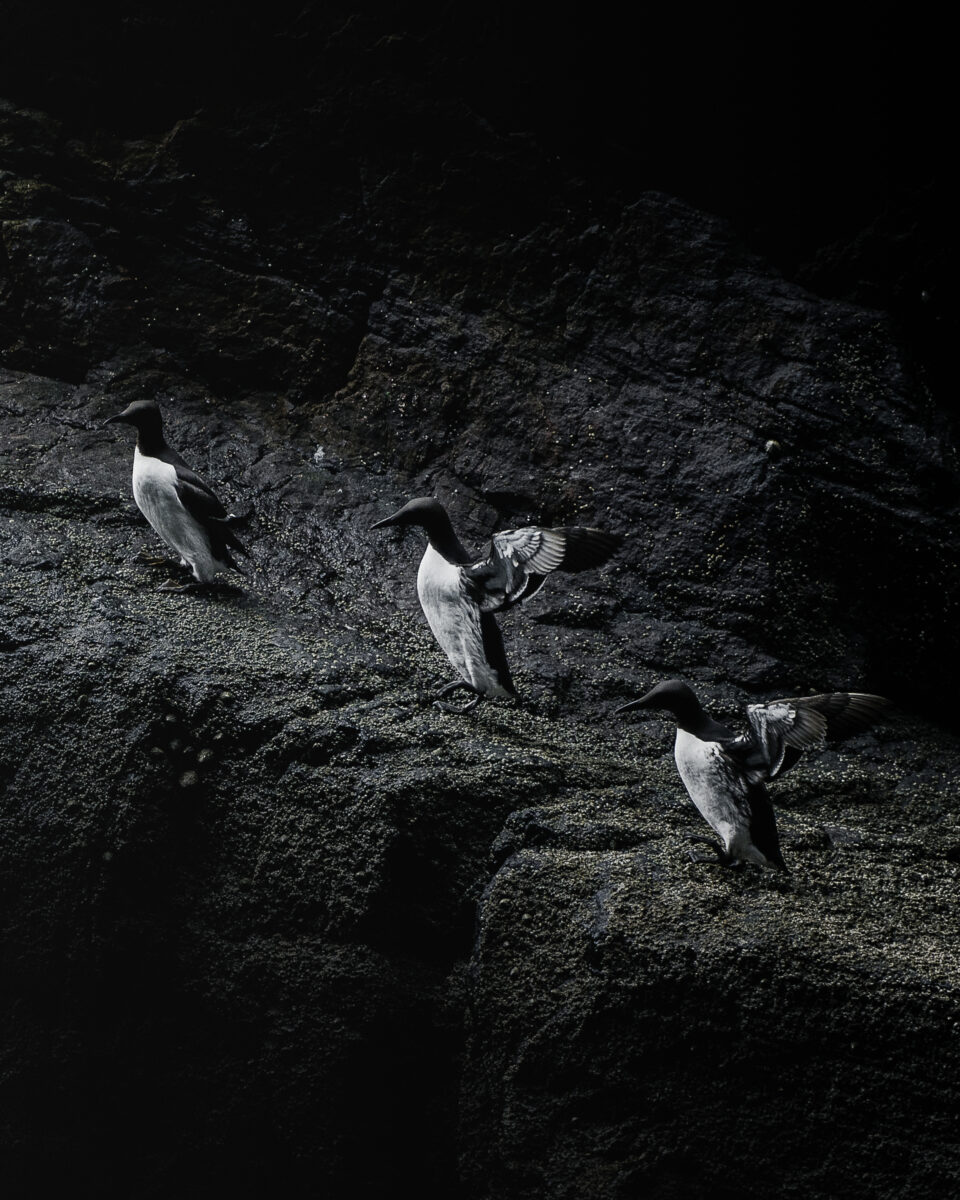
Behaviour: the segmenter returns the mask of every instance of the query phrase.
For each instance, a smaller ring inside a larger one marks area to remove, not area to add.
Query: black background
[[[942,402],[946,403],[942,279],[948,248],[934,203],[946,133],[945,78],[938,44],[946,36],[919,10],[896,14],[881,6],[856,14],[839,8],[657,5],[383,4],[351,7],[283,1],[247,10],[224,4],[6,4],[0,94],[59,116],[80,136],[102,128],[125,136],[162,131],[198,110],[215,115],[246,108],[311,106],[333,69],[360,87],[382,59],[367,51],[385,39],[404,40],[401,69],[423,94],[425,110],[439,98],[462,100],[499,131],[531,134],[566,170],[599,191],[664,190],[731,219],[756,249],[813,290],[891,311]],[[426,150],[440,134],[427,117],[409,137]]]

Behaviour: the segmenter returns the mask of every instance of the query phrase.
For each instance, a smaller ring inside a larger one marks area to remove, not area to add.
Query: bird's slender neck
[[[163,435],[162,429],[159,425],[151,427],[138,427],[136,446],[141,454],[153,457],[159,457],[168,447]]]
[[[424,524],[424,529],[431,547],[450,563],[463,564],[469,563],[473,560],[457,537],[447,512],[432,514],[429,524]]]
[[[704,741],[713,741],[729,739],[734,736],[734,732],[716,721],[706,713],[698,703],[695,710],[691,709],[681,714],[675,714],[678,728],[683,730]]]

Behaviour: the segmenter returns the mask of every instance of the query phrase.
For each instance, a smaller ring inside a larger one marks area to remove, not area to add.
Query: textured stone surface
[[[324,45],[309,104],[269,98],[268,75],[243,103],[185,107],[190,72],[167,94],[151,85],[126,121],[103,122],[105,78],[94,127],[14,101],[0,106],[0,578],[1,1163],[9,1194],[35,1194],[45,1183],[134,1198],[188,1194],[379,1196],[406,1184],[425,1196],[507,1198],[945,1196],[960,1176],[948,1119],[956,1107],[960,1000],[955,925],[960,854],[956,737],[933,720],[954,686],[957,641],[956,460],[947,425],[888,315],[807,292],[748,251],[724,223],[658,191],[626,196],[577,177],[532,139],[494,127],[430,71],[430,38],[376,39],[349,21]],[[746,699],[848,686],[888,692],[897,704],[884,726],[799,765],[775,791],[789,878],[730,874],[688,862],[685,838],[705,828],[682,794],[662,720],[609,720],[615,704],[668,675],[688,677],[728,722]],[[430,691],[450,674],[415,605],[416,535],[371,534],[368,526],[410,495],[438,493],[470,545],[525,521],[595,523],[629,535],[621,555],[602,571],[557,579],[502,626],[524,705],[488,705],[462,720],[431,709]],[[246,578],[210,597],[156,593],[178,569],[139,560],[160,547],[129,498],[130,441],[102,420],[145,394],[161,399],[171,439],[228,503],[253,554]],[[308,63],[320,20],[310,8],[286,31]],[[124,24],[121,45],[165,35],[164,19]]]

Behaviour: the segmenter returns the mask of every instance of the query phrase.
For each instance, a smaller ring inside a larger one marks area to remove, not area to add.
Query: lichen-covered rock
[[[313,107],[291,99],[97,133],[12,102],[0,105],[0,690],[0,890],[2,905],[0,1175],[9,1195],[37,1195],[46,1185],[134,1197],[200,1194],[367,1196],[415,1187],[419,1196],[591,1200],[649,1196],[944,1196],[960,1173],[946,1120],[957,1104],[959,985],[954,934],[960,852],[956,738],[936,724],[956,684],[956,462],[947,433],[881,313],[805,293],[744,250],[724,224],[664,195],[599,196],[527,139],[499,135],[469,108],[401,85],[398,65],[416,41],[369,46],[367,85],[345,93],[334,70]],[[665,722],[610,720],[616,703],[673,674],[689,677],[720,718],[735,722],[746,699],[839,687],[887,691],[897,704],[884,726],[796,768],[775,791],[789,878],[691,865],[684,839],[706,829],[682,795]],[[525,521],[597,524],[629,535],[609,567],[554,579],[528,607],[502,621],[522,705],[489,704],[462,720],[430,708],[431,691],[450,674],[415,604],[417,539],[370,533],[370,525],[407,497],[438,492],[470,545]],[[178,567],[140,559],[162,549],[129,498],[130,440],[102,420],[143,395],[161,400],[170,440],[227,502],[253,558],[218,594],[158,594]],[[420,146],[418,121],[443,134]],[[333,49],[360,37],[348,22]]]
[[[935,1195],[954,1186],[960,1166],[948,1134],[949,1113],[959,1097],[951,1062],[960,1047],[957,953],[952,932],[957,881],[954,747],[934,749],[921,729],[905,725],[896,736],[863,737],[843,755],[829,754],[784,780],[777,794],[790,876],[740,877],[684,859],[684,834],[699,829],[691,807],[664,803],[672,788],[662,761],[645,774],[663,781],[654,798],[590,793],[509,818],[505,859],[484,893],[471,973],[474,986],[462,1135],[476,1194],[490,1197],[787,1196]]]

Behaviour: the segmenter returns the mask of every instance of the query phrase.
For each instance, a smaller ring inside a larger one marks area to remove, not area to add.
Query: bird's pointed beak
[[[648,707],[651,695],[651,692],[641,697],[620,706],[614,710],[615,715],[625,713],[636,709]]]
[[[403,511],[402,509],[370,526],[371,530],[377,530],[393,526],[399,523],[399,517]]]
[[[110,424],[124,420],[122,412],[121,414],[117,414],[106,419],[103,423],[103,428]]]

